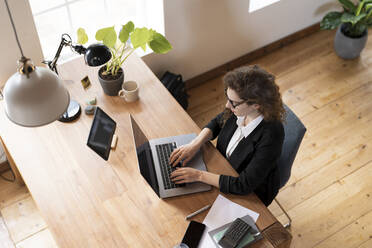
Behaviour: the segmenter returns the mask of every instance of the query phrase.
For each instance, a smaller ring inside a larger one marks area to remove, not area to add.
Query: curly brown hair
[[[271,74],[257,65],[251,65],[238,68],[231,71],[226,74],[223,79],[225,90],[229,88],[235,91],[241,99],[245,100],[249,104],[253,104],[255,103],[259,105],[259,111],[263,116],[266,121],[278,121],[283,122],[285,118],[285,111],[278,86],[275,82],[275,76]]]

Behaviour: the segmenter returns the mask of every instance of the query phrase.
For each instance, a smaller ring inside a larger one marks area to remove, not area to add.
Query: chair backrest
[[[296,156],[298,150],[303,138],[306,131],[306,128],[296,115],[291,111],[288,106],[284,105],[286,112],[286,119],[284,123],[284,131],[285,135],[281,155],[278,161],[279,170],[280,176],[280,188],[286,184],[290,177],[291,173],[291,169]]]

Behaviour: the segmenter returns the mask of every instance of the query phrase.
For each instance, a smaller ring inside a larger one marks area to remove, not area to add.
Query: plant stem
[[[121,61],[120,66],[124,63],[124,61],[136,50],[132,48],[132,49],[125,58]]]

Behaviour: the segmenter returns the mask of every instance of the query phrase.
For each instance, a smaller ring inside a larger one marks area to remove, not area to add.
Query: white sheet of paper
[[[209,230],[212,230],[227,223],[234,221],[237,218],[242,217],[246,215],[250,215],[256,223],[259,216],[259,214],[229,200],[222,195],[218,195],[216,199],[206,217],[203,222],[206,226],[205,230],[201,239],[198,246],[200,248],[215,248],[215,246],[209,234],[208,235]]]

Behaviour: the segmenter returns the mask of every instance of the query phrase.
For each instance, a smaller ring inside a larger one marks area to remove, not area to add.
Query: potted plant
[[[136,49],[140,47],[145,51],[147,45],[156,53],[164,54],[171,50],[172,46],[164,36],[152,29],[149,29],[145,27],[141,28],[135,28],[134,23],[130,20],[127,24],[123,25],[118,35],[115,30],[115,26],[99,29],[96,33],[95,37],[97,41],[101,42],[109,48],[112,56],[110,60],[98,70],[98,77],[105,94],[112,96],[116,96],[121,88],[124,78],[124,71],[122,66],[125,61]],[[88,36],[83,28],[79,28],[77,32],[78,43],[85,44],[88,40]]]
[[[335,36],[334,43],[334,48],[337,55],[345,59],[353,59],[359,56],[365,46],[368,36],[368,27],[372,27],[372,0],[358,0],[355,4],[349,0],[337,0],[342,4],[343,10],[342,12],[333,11],[326,14],[320,24],[320,28],[323,30],[328,29],[338,29]]]

